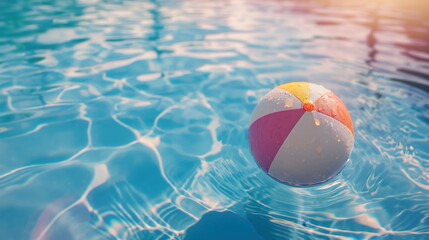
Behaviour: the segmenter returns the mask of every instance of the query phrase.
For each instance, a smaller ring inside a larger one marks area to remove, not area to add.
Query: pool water
[[[2,0],[0,8],[0,239],[331,239],[429,239],[429,4],[424,0],[368,1],[280,1],[232,0],[207,1],[37,0]],[[338,95],[350,111],[355,129],[355,145],[349,162],[338,176],[323,185],[309,188],[293,188],[275,181],[257,166],[249,150],[247,132],[251,114],[259,98],[275,86],[292,81],[306,81],[323,85]]]

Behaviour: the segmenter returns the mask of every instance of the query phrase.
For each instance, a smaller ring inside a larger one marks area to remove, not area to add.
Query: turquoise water
[[[422,1],[370,1],[364,5],[356,1],[196,1],[2,0],[0,7],[0,239],[321,239],[428,239],[429,233],[429,6]],[[335,92],[348,107],[355,127],[355,146],[349,162],[337,177],[325,184],[310,188],[293,188],[275,181],[258,168],[251,155],[247,141],[247,129],[251,113],[259,98],[277,85],[293,81],[306,81],[321,84]]]

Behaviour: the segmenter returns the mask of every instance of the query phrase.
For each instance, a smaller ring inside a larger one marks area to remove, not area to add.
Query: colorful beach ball
[[[260,167],[272,177],[281,182],[294,186],[311,186],[323,183],[337,175],[348,161],[354,142],[354,132],[351,118],[343,102],[331,91],[319,85],[305,82],[293,82],[276,87],[263,97],[256,107],[252,116],[248,134],[248,138],[252,154]]]

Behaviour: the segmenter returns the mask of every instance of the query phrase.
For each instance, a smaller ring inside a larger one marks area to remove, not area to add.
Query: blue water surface
[[[224,0],[213,1],[171,0],[1,0],[0,5],[0,239],[12,239],[333,239],[429,239],[429,7],[426,1],[378,0],[364,2],[356,0],[339,1],[321,0],[290,1]],[[293,188],[275,181],[258,168],[249,150],[247,132],[250,116],[259,98],[275,86],[292,81],[306,81],[323,85],[337,94],[349,109],[355,129],[355,146],[349,162],[336,178],[320,186],[308,188]]]

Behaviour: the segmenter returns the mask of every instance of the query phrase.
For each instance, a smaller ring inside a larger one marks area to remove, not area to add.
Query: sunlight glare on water
[[[425,1],[336,1],[332,0],[278,1],[235,0],[231,1],[43,0],[5,0],[0,2],[0,233],[1,239],[202,239],[200,235],[219,227],[209,238],[224,233],[228,236],[251,234],[247,239],[363,239],[426,239],[429,235],[429,7]],[[258,168],[249,150],[247,132],[251,114],[258,100],[275,86],[292,81],[306,81],[323,85],[342,99],[351,114],[355,130],[355,145],[349,162],[338,176],[325,184],[310,188],[293,188],[275,181]]]

